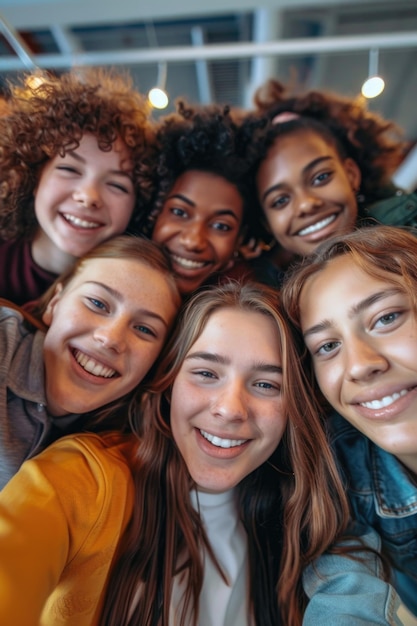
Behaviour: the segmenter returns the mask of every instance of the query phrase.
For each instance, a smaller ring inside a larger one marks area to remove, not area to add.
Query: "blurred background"
[[[316,88],[335,91],[348,96],[358,96],[363,83],[370,74],[378,73],[385,80],[385,90],[377,97],[368,101],[368,106],[398,123],[412,142],[417,138],[417,0],[264,0],[262,6],[255,5],[255,0],[214,0],[204,3],[188,0],[16,0],[0,0],[1,35],[0,40],[0,79],[2,84],[10,76],[34,66],[59,72],[76,65],[106,65],[128,69],[142,94],[158,84],[166,89],[170,101],[164,113],[173,109],[174,99],[185,95],[189,101],[226,103],[247,108],[251,106],[254,90],[272,75],[297,90]]]

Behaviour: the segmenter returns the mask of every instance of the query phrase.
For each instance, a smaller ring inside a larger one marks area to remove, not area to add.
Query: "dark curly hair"
[[[406,148],[406,142],[402,140],[400,130],[393,122],[385,120],[378,115],[369,111],[362,98],[350,98],[329,92],[312,90],[303,94],[293,95],[287,93],[285,86],[277,80],[271,79],[257,90],[254,97],[255,111],[249,112],[244,121],[242,131],[253,138],[248,155],[255,173],[260,163],[265,157],[268,150],[278,136],[304,128],[310,128],[323,136],[326,141],[331,141],[342,158],[350,157],[357,163],[362,175],[362,179],[359,194],[363,196],[365,205],[369,205],[393,193],[390,178],[403,159]],[[292,120],[276,124],[273,119],[278,115],[285,112],[295,112],[300,116],[299,120]]]
[[[110,151],[115,140],[120,137],[131,151],[136,201],[129,230],[131,230],[152,194],[154,136],[153,125],[150,120],[150,109],[145,99],[133,86],[130,76],[101,68],[73,69],[59,76],[42,75],[40,80],[34,80],[37,76],[24,75],[14,84],[10,84],[9,114],[0,118],[0,236],[4,239],[13,239],[21,236],[32,238],[37,226],[34,208],[34,194],[42,169],[46,162],[58,155],[77,148],[84,133],[91,133],[96,136],[101,150]]]
[[[151,236],[153,226],[168,193],[180,175],[189,170],[198,170],[216,174],[236,186],[243,200],[243,213],[242,232],[250,236],[253,228],[249,221],[252,213],[249,208],[256,199],[247,180],[249,165],[246,159],[247,141],[240,133],[240,125],[238,121],[238,111],[232,110],[229,106],[215,105],[192,106],[183,100],[177,100],[176,105],[176,112],[161,118],[157,130],[157,137],[159,153],[156,170],[155,191],[152,208],[142,226],[142,230],[146,235]]]

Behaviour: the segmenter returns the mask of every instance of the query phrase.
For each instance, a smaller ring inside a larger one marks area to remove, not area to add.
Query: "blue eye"
[[[97,299],[93,298],[88,298],[89,302],[95,307],[102,310],[106,310],[106,306],[104,303]]]
[[[148,327],[143,325],[137,325],[135,328],[141,333],[155,337],[157,337],[156,336],[155,332]]]
[[[321,345],[317,351],[317,354],[328,354],[335,350],[340,344],[340,342],[333,341],[331,342],[327,342]]]
[[[378,325],[383,326],[387,326],[391,324],[396,321],[399,317],[400,316],[400,312],[392,312],[384,315],[380,317],[377,321],[374,327],[378,327]]]

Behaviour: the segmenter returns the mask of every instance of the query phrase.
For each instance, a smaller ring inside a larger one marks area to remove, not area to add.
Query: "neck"
[[[45,270],[56,274],[60,274],[71,266],[75,259],[73,256],[64,252],[55,246],[47,236],[40,230],[38,230],[31,244],[31,250],[32,258],[38,266]]]
[[[417,454],[410,454],[408,455],[402,455],[397,457],[404,466],[408,472],[410,476],[413,483],[417,485]]]

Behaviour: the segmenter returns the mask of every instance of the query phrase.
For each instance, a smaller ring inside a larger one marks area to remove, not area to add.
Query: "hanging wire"
[[[167,61],[158,63],[157,85],[149,91],[148,98],[152,106],[157,109],[163,109],[167,107],[169,102],[168,96],[166,92],[167,68]],[[148,22],[145,27],[149,45],[154,48],[158,48],[158,44],[156,32],[153,22]]]
[[[381,94],[385,87],[385,81],[378,75],[379,67],[379,49],[375,48],[370,48],[369,54],[368,77],[363,84],[361,90],[362,95],[366,98],[374,98]]]

